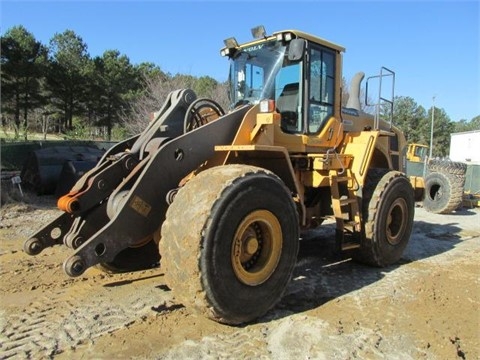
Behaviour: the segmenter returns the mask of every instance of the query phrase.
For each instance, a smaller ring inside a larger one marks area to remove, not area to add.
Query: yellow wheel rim
[[[269,211],[265,210],[256,210],[244,218],[237,229],[233,240],[231,256],[232,264],[235,274],[240,281],[247,285],[253,286],[261,284],[268,280],[275,270],[280,259],[283,241],[281,227],[277,217]]]

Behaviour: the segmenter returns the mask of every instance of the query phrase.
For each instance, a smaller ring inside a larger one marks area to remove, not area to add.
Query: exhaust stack
[[[350,89],[349,98],[347,102],[346,108],[351,108],[360,111],[362,111],[360,103],[360,87],[361,83],[365,76],[365,72],[359,72],[354,75],[354,76],[351,81]]]

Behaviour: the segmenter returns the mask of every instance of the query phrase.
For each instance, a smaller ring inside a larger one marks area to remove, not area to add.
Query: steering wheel
[[[213,100],[206,98],[199,98],[192,103],[188,108],[184,120],[184,133],[185,133],[197,128],[217,119],[225,114],[225,112],[219,104]]]

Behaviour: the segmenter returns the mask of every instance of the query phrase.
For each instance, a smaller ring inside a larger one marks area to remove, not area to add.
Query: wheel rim
[[[394,201],[390,207],[388,214],[386,230],[387,240],[391,245],[397,245],[402,241],[405,227],[407,222],[407,217],[408,209],[406,201],[402,198],[399,198]]]
[[[277,266],[280,259],[283,241],[281,227],[280,223],[274,214],[266,210],[258,210],[251,213],[243,219],[236,232],[233,242],[231,257],[233,269],[238,279],[243,283],[247,285],[253,286],[261,284],[270,278]]]

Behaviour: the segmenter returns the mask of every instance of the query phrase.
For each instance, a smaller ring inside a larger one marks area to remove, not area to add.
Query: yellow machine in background
[[[428,156],[428,151],[429,147],[425,145],[413,143],[412,144],[408,144],[406,155],[406,159],[409,161],[418,163],[419,162],[425,162]]]
[[[429,146],[413,143],[407,146],[405,159],[406,167],[406,174],[410,179],[415,191],[415,196],[417,201],[422,201],[425,209],[430,212],[441,214],[448,214],[461,207],[463,201],[464,187],[466,176],[467,165],[463,163],[447,160],[429,159],[428,154]]]
[[[215,320],[231,324],[249,322],[262,315],[279,301],[291,277],[297,256],[301,231],[320,226],[325,218],[335,218],[338,249],[349,253],[356,260],[376,266],[387,266],[399,260],[410,238],[414,214],[414,191],[403,170],[402,152],[406,145],[404,135],[392,123],[394,72],[382,66],[379,74],[367,79],[367,83],[378,82],[380,90],[386,79],[391,79],[391,97],[379,96],[375,115],[365,114],[360,107],[359,91],[363,73],[355,75],[347,106],[342,108],[342,47],[318,37],[295,30],[278,31],[268,36],[262,26],[253,30],[254,40],[240,45],[234,38],[227,39],[221,52],[230,62],[230,88],[231,108],[226,112],[212,99],[198,99],[191,89],[172,92],[157,116],[142,133],[115,146],[58,203],[64,214],[26,241],[24,250],[34,256],[48,246],[63,244],[73,249],[73,254],[64,262],[64,271],[71,276],[79,276],[92,266],[97,265],[115,271],[127,271],[150,266],[161,258],[161,267],[168,285],[183,304]],[[384,104],[390,111],[389,119],[382,121],[379,110]]]

